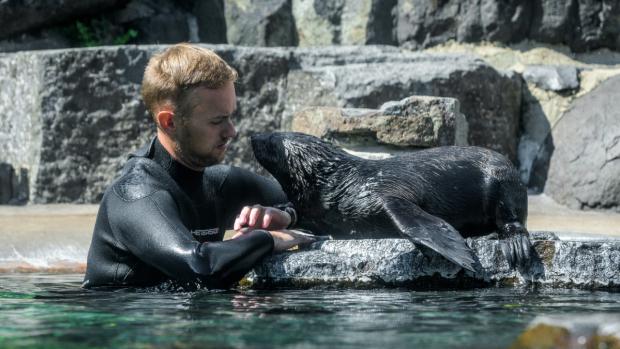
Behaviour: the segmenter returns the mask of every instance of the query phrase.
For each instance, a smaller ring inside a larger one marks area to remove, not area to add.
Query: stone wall
[[[13,53],[0,57],[0,107],[7,112],[3,114],[0,135],[10,151],[0,154],[0,161],[28,172],[30,202],[40,203],[61,202],[98,202],[105,188],[117,174],[128,152],[138,147],[154,134],[154,127],[140,100],[139,89],[143,71],[149,56],[164,47],[154,46],[124,46],[118,47]],[[240,72],[237,85],[238,107],[234,117],[240,135],[228,153],[226,162],[257,170],[247,139],[252,133],[286,128],[282,121],[294,111],[306,105],[361,107],[377,107],[389,100],[398,100],[415,94],[458,96],[464,100],[460,108],[470,124],[478,128],[476,137],[470,137],[470,144],[492,147],[514,158],[519,118],[521,85],[517,76],[497,71],[481,61],[466,55],[446,55],[411,53],[388,47],[334,47],[310,50],[289,48],[254,48],[227,46],[210,46]],[[308,76],[313,76],[312,84],[330,86],[323,94],[330,98],[312,100],[301,98]],[[356,84],[364,81],[371,83],[365,88]],[[399,70],[408,72],[398,77]],[[334,74],[339,82],[334,86]],[[391,75],[384,74],[390,68]]]
[[[0,156],[2,161],[28,173],[29,201],[37,203],[58,202],[93,202],[99,200],[103,190],[117,172],[120,164],[128,149],[136,148],[152,134],[153,128],[139,99],[139,90],[143,70],[149,54],[148,50],[132,48],[118,48],[102,50],[84,50],[29,52],[0,58],[0,103],[5,111],[0,136],[7,151]]]
[[[562,44],[578,52],[601,48],[619,50],[620,4],[614,0],[591,1],[587,0],[535,0],[531,1],[465,0],[430,1],[426,0],[267,0],[261,1],[239,0],[108,0],[69,1],[51,0],[36,1],[36,5],[20,0],[11,0],[0,3],[0,18],[4,26],[0,29],[0,51],[14,51],[28,49],[42,49],[111,44],[158,44],[186,41],[256,46],[366,45],[371,44],[397,45],[415,49],[425,48],[453,40],[459,42],[477,42],[486,41],[506,44],[529,40],[549,44]]]

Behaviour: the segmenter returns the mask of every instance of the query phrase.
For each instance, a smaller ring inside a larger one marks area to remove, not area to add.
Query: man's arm
[[[210,288],[227,288],[239,280],[261,259],[273,251],[274,241],[270,234],[261,230],[253,231],[237,239],[218,242],[200,243],[194,239],[181,220],[176,204],[169,193],[165,191],[158,191],[139,200],[129,202],[119,199],[113,205],[116,211],[112,216],[116,223],[115,235],[118,240],[140,260],[157,269],[172,279],[184,281],[201,281]]]

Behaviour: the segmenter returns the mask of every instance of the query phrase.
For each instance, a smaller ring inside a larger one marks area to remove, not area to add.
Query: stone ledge
[[[620,241],[615,239],[588,241],[560,240],[554,233],[536,232],[532,234],[533,244],[538,256],[529,268],[517,271],[511,270],[500,249],[498,241],[481,238],[468,240],[468,245],[474,249],[484,269],[484,276],[465,271],[436,254],[425,258],[409,241],[403,239],[359,240],[335,240],[314,244],[306,249],[272,256],[259,265],[248,278],[253,288],[283,287],[300,288],[320,286],[362,288],[387,287],[406,287],[416,289],[439,288],[464,288],[488,286],[514,286],[531,284],[548,287],[561,287],[591,289],[620,289]]]
[[[458,100],[450,98],[423,96],[412,96],[401,100],[387,102],[378,109],[315,107],[308,107],[295,114],[292,120],[292,131],[310,134],[342,146],[357,146],[371,144],[393,146],[401,149],[453,145],[467,145],[467,122],[464,115],[460,113]]]

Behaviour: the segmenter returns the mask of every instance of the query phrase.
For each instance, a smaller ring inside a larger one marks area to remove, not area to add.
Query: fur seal
[[[332,144],[310,135],[290,132],[260,133],[251,137],[252,148],[259,163],[277,179],[299,213],[301,226],[319,233],[329,232],[334,238],[369,238],[406,237],[419,247],[432,249],[463,268],[476,272],[480,271],[478,260],[463,238],[497,233],[503,253],[511,266],[523,266],[530,262],[532,248],[525,225],[527,214],[527,192],[511,162],[500,154],[485,148],[452,146],[431,148],[384,160],[368,160],[353,156]]]

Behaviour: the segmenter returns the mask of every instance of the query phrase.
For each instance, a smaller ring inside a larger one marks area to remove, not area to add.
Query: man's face
[[[199,87],[189,92],[186,102],[187,115],[182,120],[178,120],[175,135],[177,156],[181,158],[183,163],[195,169],[199,169],[219,163],[223,160],[230,140],[235,137],[236,133],[231,117],[236,108],[236,96],[233,82],[229,82],[220,88],[214,89]]]

